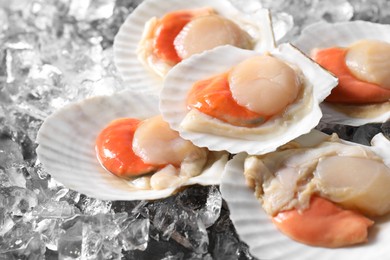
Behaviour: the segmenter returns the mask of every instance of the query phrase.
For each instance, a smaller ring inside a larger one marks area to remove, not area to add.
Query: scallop
[[[244,173],[249,181],[259,193],[262,198],[264,208],[272,217],[278,212],[294,208],[303,209],[307,207],[310,197],[317,194],[338,204],[342,205],[345,209],[356,210],[368,216],[380,216],[390,212],[390,193],[387,188],[390,184],[390,167],[386,165],[381,155],[363,146],[341,142],[335,134],[316,146],[308,148],[290,144],[274,152],[261,156],[248,158]],[[382,135],[383,147],[389,146],[390,142]]]
[[[350,147],[342,154],[343,158],[352,158],[356,156],[368,156],[380,162],[386,167],[390,168],[390,141],[380,133],[371,140],[371,146],[366,146],[344,141],[334,137],[331,137],[313,129],[309,134],[303,135],[277,150],[282,153],[278,160],[274,158],[268,158],[273,153],[257,156],[249,156],[245,153],[240,153],[227,163],[223,175],[221,185],[221,192],[230,209],[230,216],[239,236],[249,247],[251,254],[260,259],[312,259],[314,254],[319,260],[333,258],[336,251],[337,257],[358,259],[383,258],[390,253],[389,249],[383,250],[390,239],[390,223],[388,216],[375,223],[375,238],[372,234],[373,230],[369,230],[368,244],[344,248],[333,249],[309,246],[293,240],[279,231],[272,221],[257,197],[263,192],[261,188],[253,189],[255,182],[264,181],[263,177],[268,178],[265,170],[261,176],[254,174],[259,169],[272,169],[272,165],[283,164],[292,166],[296,164],[308,168],[311,162],[307,159],[307,153],[300,156],[295,152],[288,153],[290,149],[302,148],[307,149],[318,148],[325,142],[333,142],[338,145],[343,145]],[[279,174],[286,175],[279,183],[288,188],[294,177],[287,171]],[[370,179],[367,184],[361,177],[359,187],[363,187],[362,194],[367,191],[366,187],[374,183],[378,178]],[[245,168],[255,170],[252,174],[258,178],[253,183],[253,178],[245,178],[243,173]],[[338,185],[343,186],[346,182],[342,180]],[[261,158],[263,163],[258,163],[257,157]],[[324,153],[325,158],[332,158],[328,154]],[[388,203],[388,201],[376,201],[380,203]],[[299,160],[291,160],[292,156]],[[357,179],[350,179],[352,183]],[[373,193],[378,192],[373,188]],[[387,176],[388,172],[382,176]],[[317,187],[312,184],[312,188]],[[339,179],[343,177],[339,175]],[[305,182],[301,180],[301,184]]]
[[[168,124],[162,120],[161,114],[154,117],[144,120],[136,130],[134,134],[133,146],[132,148],[136,155],[137,155],[146,163],[158,165],[159,164],[168,164],[179,165],[188,158],[191,157],[195,159],[200,158],[206,158],[207,153],[203,150],[195,146],[190,142],[181,138],[177,132],[170,129]]]
[[[292,45],[288,44],[281,44],[278,48],[262,54],[256,51],[246,50],[230,46],[221,46],[185,60],[176,66],[167,74],[160,98],[160,109],[164,118],[174,130],[178,131],[183,138],[189,140],[198,146],[207,148],[214,151],[225,150],[232,153],[246,152],[250,154],[260,154],[275,150],[279,146],[309,131],[317,125],[322,115],[319,105],[337,84],[337,79],[307,57]],[[229,82],[233,98],[242,107],[272,114],[281,110],[284,111],[276,115],[266,115],[267,119],[262,118],[254,119],[249,122],[255,124],[250,127],[231,124],[200,112],[196,109],[188,109],[187,100],[192,87],[196,83],[229,72],[230,72]],[[253,64],[268,64],[273,63],[276,67],[268,66],[264,68],[269,74],[265,76],[260,73],[253,77],[249,75],[254,68]],[[263,104],[259,104],[258,99],[264,100]],[[258,86],[247,89],[247,85]],[[267,89],[272,91],[267,95]],[[285,93],[281,98],[280,93]],[[267,105],[268,100],[272,101]]]
[[[335,47],[348,48],[346,59],[346,63],[348,68],[355,77],[365,82],[376,84],[382,87],[384,91],[388,91],[389,83],[387,67],[387,56],[390,55],[389,49],[390,39],[390,26],[382,24],[360,21],[352,21],[354,22],[332,23],[320,23],[311,25],[304,29],[300,37],[292,43],[309,56],[316,49],[322,49]],[[324,114],[322,120],[327,123],[342,124],[357,126],[369,123],[377,123],[386,122],[390,117],[390,101],[383,100],[383,101],[370,104],[345,104],[324,102],[320,105]]]
[[[185,59],[195,54],[200,53],[206,50],[212,49],[218,46],[229,44],[235,46],[245,49],[249,49],[252,48],[251,37],[247,32],[243,30],[236,24],[230,20],[217,15],[204,15],[206,16],[201,16],[189,22],[180,32],[174,40],[174,46],[180,58]]]
[[[158,105],[158,95],[140,93],[127,90],[110,96],[102,96],[90,98],[67,106],[54,113],[46,119],[39,131],[37,141],[39,145],[37,149],[38,158],[48,172],[57,180],[69,188],[92,197],[105,200],[148,200],[168,197],[181,187],[195,184],[208,185],[219,184],[221,175],[228,156],[226,152],[208,152],[206,165],[193,177],[194,165],[193,160],[184,159],[180,171],[175,167],[169,165],[157,172],[158,174],[140,176],[131,180],[119,177],[105,170],[98,160],[95,150],[95,140],[104,127],[113,120],[126,117],[141,119],[148,119],[159,114]],[[191,151],[193,147],[183,140],[177,148]],[[147,130],[140,134],[148,135],[149,126]]]
[[[264,55],[251,58],[240,63],[233,68],[229,75],[229,84],[232,95],[238,104],[247,108],[250,110],[266,116],[271,116],[282,111],[297,98],[300,88],[300,81],[298,76],[294,69],[282,61],[270,55]]]
[[[354,76],[363,81],[373,83],[383,88],[390,89],[390,78],[389,74],[390,60],[390,43],[385,42],[381,41],[371,40],[361,40],[348,47],[348,51],[345,58],[346,64]]]
[[[156,56],[153,47],[154,32],[161,18],[168,13],[181,10],[195,12],[195,17],[180,30],[174,41],[174,47],[179,57],[184,59],[192,55],[220,45],[231,44],[243,48],[249,48],[262,51],[272,49],[275,45],[269,11],[265,9],[256,8],[243,12],[234,7],[228,0],[205,1],[207,0],[191,0],[187,1],[175,0],[160,1],[156,0],[146,0],[137,7],[128,17],[119,30],[114,40],[114,61],[119,73],[130,88],[149,91],[160,91],[162,84],[163,78],[176,62],[168,62]]]

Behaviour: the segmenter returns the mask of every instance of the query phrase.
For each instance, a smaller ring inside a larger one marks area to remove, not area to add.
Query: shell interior
[[[261,154],[274,150],[279,146],[303,134],[308,132],[317,125],[322,115],[321,111],[318,104],[330,93],[331,89],[337,85],[337,79],[323,69],[290,44],[283,44],[269,53],[287,62],[298,66],[305,76],[308,87],[312,87],[312,109],[296,122],[284,131],[277,133],[271,132],[266,135],[253,134],[254,132],[249,133],[245,138],[241,135],[240,137],[231,137],[198,131],[187,131],[181,128],[180,124],[185,118],[188,112],[186,105],[186,98],[190,89],[195,82],[229,70],[233,66],[244,60],[260,54],[255,51],[244,50],[230,46],[222,46],[192,57],[182,62],[173,68],[167,75],[160,97],[160,109],[163,116],[173,129],[179,131],[182,137],[191,141],[195,144],[201,147],[206,147],[212,150],[225,150],[231,153],[237,153],[245,151],[250,154]]]
[[[301,35],[292,43],[301,50],[309,56],[312,49],[319,48],[327,48],[339,46],[342,47],[347,47],[358,40],[367,39],[385,41],[390,43],[390,25],[380,24],[363,21],[351,21],[353,22],[330,23],[324,23],[324,22],[313,24],[303,30]],[[324,102],[321,105],[324,115],[322,120],[327,123],[342,124],[357,126],[369,123],[375,123],[386,122],[390,117],[390,111],[384,111],[380,114],[375,114],[365,117],[356,117],[339,110],[336,110],[335,107],[328,103]]]
[[[319,260],[332,259],[354,259],[358,260],[375,259],[385,259],[390,253],[390,249],[386,246],[390,240],[390,215],[376,220],[375,228],[378,230],[372,230],[369,234],[369,242],[365,244],[351,247],[332,249],[308,246],[297,242],[289,238],[276,229],[271,220],[262,208],[261,204],[255,196],[253,191],[246,185],[246,181],[243,173],[244,169],[244,161],[247,156],[246,152],[237,155],[227,163],[222,177],[221,192],[229,207],[230,211],[230,216],[238,234],[243,241],[248,244],[251,254],[260,259],[275,259],[306,260],[315,258]],[[379,134],[373,138],[371,149],[383,158],[386,165],[390,167],[390,151],[388,148],[390,144],[389,140],[381,134]],[[300,137],[295,140],[305,146],[313,146],[323,141],[326,135],[314,130],[310,133]],[[359,145],[349,142],[344,142],[353,145]]]
[[[255,47],[256,50],[262,51],[274,48],[275,44],[271,23],[269,10],[257,8],[248,13],[244,13],[235,8],[228,0],[216,0],[212,1],[202,0],[167,0],[163,1],[157,0],[146,0],[139,5],[127,18],[120,28],[114,40],[113,49],[114,47],[114,61],[119,72],[129,88],[145,91],[160,91],[162,84],[162,78],[150,70],[144,67],[142,63],[138,60],[136,51],[144,30],[145,23],[153,17],[159,18],[168,12],[183,9],[188,9],[206,7],[211,7],[223,16],[228,18],[236,22],[254,38],[256,42]]]
[[[69,188],[92,197],[105,200],[143,200],[157,199],[170,196],[178,187],[159,190],[141,190],[132,188],[126,180],[118,177],[106,171],[99,163],[95,153],[95,140],[101,130],[114,119],[125,117],[132,117],[143,119],[159,114],[158,105],[158,95],[123,91],[111,96],[94,97],[65,107],[47,118],[39,131],[37,141],[39,145],[37,149],[38,158],[48,172],[57,180]],[[222,171],[227,160],[227,154],[224,154],[205,170],[201,175],[191,178],[181,185],[199,184],[204,185],[219,184]]]

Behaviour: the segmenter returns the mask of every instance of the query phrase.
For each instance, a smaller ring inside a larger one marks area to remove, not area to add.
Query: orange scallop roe
[[[110,172],[120,177],[132,177],[142,175],[156,170],[160,167],[144,163],[142,159],[133,152],[132,145],[134,133],[141,121],[137,119],[127,118],[122,118],[113,121],[105,128],[101,131],[96,140],[96,150],[97,156],[101,164]]]
[[[297,241],[308,245],[332,248],[342,247],[365,242],[367,242],[368,228],[374,224],[373,221],[356,212],[349,210],[345,210],[339,207],[332,202],[320,197],[314,196],[311,200],[309,208],[300,212],[296,209],[281,212],[276,215],[272,220],[279,230],[291,238]]]
[[[346,64],[345,59],[348,50],[343,48],[328,48],[316,51],[313,58],[318,63],[326,69],[333,73],[339,79],[339,83],[337,87],[333,89],[330,95],[326,99],[327,102],[347,104],[360,104],[379,103],[388,101],[390,98],[390,89],[383,88],[375,84],[366,82],[358,79],[352,74]]]
[[[174,45],[174,41],[176,37],[187,23],[188,23],[197,16],[209,14],[212,11],[208,8],[200,8],[202,9],[188,10],[180,10],[171,12],[165,15],[158,21],[158,25],[155,31],[155,38],[153,44],[155,54],[162,60],[175,64],[181,61],[181,59],[177,53]]]
[[[187,105],[189,110],[194,108],[205,114],[223,121],[230,124],[237,126],[254,127],[264,122],[268,118],[255,112],[251,111],[237,103],[234,99],[230,90],[228,78],[229,71],[210,78],[196,82],[191,89],[187,98]]]

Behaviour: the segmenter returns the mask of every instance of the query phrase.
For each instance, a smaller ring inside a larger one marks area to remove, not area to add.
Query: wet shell
[[[251,10],[251,13],[244,13],[238,10],[227,0],[216,0],[212,1],[202,0],[166,0],[162,1],[158,0],[146,0],[137,7],[127,18],[119,30],[114,40],[113,49],[114,47],[114,61],[117,68],[124,81],[126,82],[129,88],[148,91],[160,91],[162,84],[162,78],[153,72],[147,69],[137,57],[136,51],[144,30],[145,23],[153,17],[161,17],[168,12],[184,9],[191,9],[205,7],[210,7],[214,9],[221,15],[228,18],[237,23],[256,40],[255,50],[266,50],[274,48],[274,40],[270,17],[268,10],[262,9]]]
[[[379,259],[385,259],[390,253],[390,249],[386,246],[390,240],[390,215],[376,220],[375,226],[376,230],[371,230],[368,243],[352,247],[332,249],[308,246],[294,241],[279,231],[265,212],[255,195],[253,190],[248,187],[243,173],[244,169],[244,161],[247,156],[244,152],[237,155],[227,163],[222,179],[221,188],[221,192],[229,207],[230,212],[230,216],[239,236],[247,244],[252,255],[260,259],[274,259],[307,260],[315,258],[319,260],[332,259],[352,259],[356,260]],[[390,166],[390,141],[381,134],[379,134],[372,139],[372,147],[367,147],[383,158],[386,165]],[[314,146],[329,136],[314,130],[309,134],[299,137],[296,141],[307,147]],[[352,143],[343,141],[343,143],[354,145],[359,145]]]
[[[111,96],[94,97],[65,107],[47,118],[39,131],[37,140],[39,145],[37,149],[38,158],[48,172],[57,180],[69,188],[92,197],[105,200],[147,200],[167,197],[176,191],[177,187],[160,190],[140,190],[130,186],[126,180],[118,177],[106,171],[99,163],[95,151],[95,140],[100,131],[113,120],[122,117],[134,117],[142,120],[158,114],[158,96],[124,91]],[[222,171],[227,159],[227,154],[224,154],[201,174],[186,181],[181,186],[196,184],[206,185],[219,184]]]
[[[348,47],[355,42],[363,39],[367,39],[385,41],[390,43],[390,26],[388,25],[374,23],[362,21],[352,21],[354,22],[333,23],[319,23],[311,25],[304,29],[298,39],[292,43],[309,56],[314,48],[344,47]],[[366,116],[352,115],[354,114],[342,111],[335,106],[325,102],[324,101],[321,105],[324,115],[322,120],[327,123],[342,124],[357,126],[369,123],[373,123],[386,122],[390,117],[390,104],[386,108],[379,111],[378,106],[367,106],[367,110],[371,113]],[[357,106],[351,108],[352,111],[358,109]]]
[[[192,57],[183,61],[172,69],[167,76],[160,97],[160,109],[163,116],[173,129],[177,130],[182,137],[191,141],[198,146],[202,147],[206,147],[213,151],[226,150],[232,153],[246,152],[250,154],[260,154],[272,151],[281,145],[303,134],[308,132],[317,125],[322,115],[318,104],[330,93],[331,89],[337,85],[337,79],[309,59],[293,46],[289,44],[284,44],[269,52],[274,56],[289,63],[300,68],[303,73],[305,80],[305,87],[312,88],[312,92],[308,95],[312,101],[311,109],[303,113],[303,116],[297,116],[297,120],[282,131],[269,131],[265,134],[261,135],[257,133],[258,129],[263,129],[270,127],[267,123],[258,127],[250,128],[232,126],[226,123],[220,122],[222,125],[245,131],[245,135],[241,134],[238,136],[223,136],[222,134],[197,131],[186,131],[181,126],[182,121],[185,119],[188,112],[186,105],[186,98],[190,89],[195,82],[229,70],[230,68],[244,60],[260,54],[258,52],[240,49],[230,46],[222,46]],[[271,124],[276,121],[269,120]]]

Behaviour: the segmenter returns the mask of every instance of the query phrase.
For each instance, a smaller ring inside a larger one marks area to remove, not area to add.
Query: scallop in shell
[[[179,187],[195,184],[208,185],[219,184],[222,171],[227,160],[227,153],[209,153],[210,159],[200,175],[186,179],[173,187],[157,190],[145,188],[139,188],[142,183],[142,177],[138,182],[132,182],[114,175],[105,170],[98,161],[95,149],[95,142],[98,135],[103,128],[114,119],[129,117],[145,119],[159,114],[157,95],[125,91],[109,96],[102,96],[90,98],[67,106],[48,117],[43,124],[39,131],[37,140],[39,145],[37,149],[38,157],[47,171],[57,180],[69,188],[92,197],[105,200],[132,200],[155,199],[167,197],[174,193]]]
[[[274,117],[259,126],[249,127],[235,126],[197,112],[193,109],[189,111],[186,104],[187,97],[194,83],[228,71],[234,66],[250,58],[260,56],[259,52],[241,49],[230,46],[222,46],[192,57],[175,66],[166,77],[160,98],[160,109],[164,118],[174,130],[178,131],[183,138],[192,141],[195,145],[217,151],[224,150],[234,153],[245,152],[252,154],[261,154],[274,150],[279,146],[313,129],[318,123],[322,115],[318,104],[330,93],[331,89],[337,85],[337,79],[311,60],[290,44],[283,44],[269,52],[270,55],[290,65],[300,76],[302,87],[301,96],[297,101],[289,105],[284,113]]]
[[[333,249],[309,246],[295,241],[280,232],[272,222],[269,216],[262,207],[260,202],[256,196],[254,190],[249,187],[244,176],[244,163],[248,156],[245,152],[237,155],[227,163],[222,177],[221,188],[221,192],[228,205],[230,212],[230,216],[240,238],[247,244],[252,255],[260,259],[280,259],[305,260],[312,259],[314,256],[320,260],[335,258],[355,259],[359,260],[368,259],[378,259],[385,258],[390,253],[389,249],[385,246],[390,240],[390,221],[388,215],[380,219],[375,219],[375,230],[370,230],[368,242],[357,246]],[[387,167],[390,167],[390,156],[389,151],[390,142],[381,134],[379,134],[372,139],[372,146],[365,146],[341,140],[341,143],[351,146],[361,147],[370,151],[382,158]],[[293,141],[303,147],[314,147],[330,137],[316,130],[314,130],[310,133],[302,136]]]
[[[357,42],[363,40],[375,40],[390,43],[390,25],[385,25],[362,21],[352,21],[354,22],[332,23],[320,23],[311,25],[304,29],[299,38],[292,43],[309,56],[314,49],[322,49],[336,47],[348,47]],[[373,104],[365,104],[359,105],[330,103],[325,101],[321,105],[324,115],[322,119],[324,122],[350,125],[357,126],[369,123],[373,123],[386,122],[390,117],[390,101]]]
[[[146,0],[137,7],[127,18],[119,30],[114,40],[114,61],[120,74],[129,87],[140,90],[157,91],[161,90],[162,81],[162,77],[172,66],[155,59],[151,60],[151,54],[142,46],[150,36],[153,25],[153,17],[160,18],[170,12],[178,10],[187,10],[203,8],[210,8],[223,17],[227,18],[234,22],[244,31],[249,34],[254,42],[254,49],[259,50],[264,50],[274,48],[274,41],[270,17],[268,10],[257,8],[249,13],[245,13],[238,10],[227,0],[217,0],[213,1],[201,0],[168,0],[164,1],[154,0]]]

